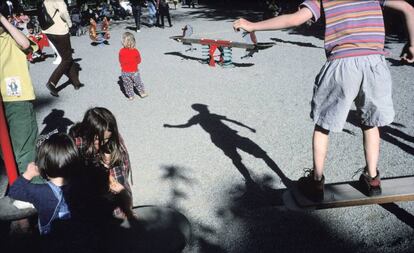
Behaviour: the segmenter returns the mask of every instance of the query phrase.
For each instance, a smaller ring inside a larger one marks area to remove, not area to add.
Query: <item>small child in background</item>
[[[72,170],[79,166],[81,159],[77,147],[72,139],[66,134],[61,133],[52,135],[41,144],[38,150],[35,163],[28,164],[27,169],[13,184],[10,188],[9,196],[15,199],[32,203],[38,211],[38,220],[40,235],[50,234],[52,231],[52,223],[56,220],[67,220],[71,218],[71,214],[66,200],[68,199],[69,187],[68,181]],[[35,184],[29,183],[33,178],[40,175],[47,180],[47,184]]]
[[[45,59],[45,55],[43,52],[43,48],[49,46],[49,42],[46,35],[40,32],[36,33],[34,29],[34,24],[29,22],[26,27],[27,27],[28,34],[27,35],[28,39],[37,44],[38,48],[39,49],[35,52],[29,53],[27,56],[28,60],[32,63],[36,61],[38,59],[43,60]]]
[[[125,32],[122,37],[122,42],[123,48],[119,52],[119,60],[121,67],[122,75],[121,73],[122,83],[126,94],[129,100],[134,99],[134,86],[138,91],[138,95],[143,98],[149,95],[145,91],[144,84],[141,78],[139,71],[138,66],[141,62],[141,57],[139,52],[136,48],[136,42],[133,34],[129,32]]]

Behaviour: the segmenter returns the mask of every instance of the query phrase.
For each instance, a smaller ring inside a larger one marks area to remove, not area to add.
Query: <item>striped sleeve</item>
[[[300,6],[300,8],[306,7],[307,8],[312,12],[314,21],[316,22],[320,17],[321,15],[321,0],[305,0]]]

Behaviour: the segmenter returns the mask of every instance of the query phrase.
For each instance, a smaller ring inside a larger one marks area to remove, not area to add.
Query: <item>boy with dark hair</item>
[[[394,111],[392,99],[392,83],[390,73],[384,55],[384,48],[385,34],[382,6],[397,10],[404,14],[409,34],[409,41],[401,59],[410,63],[414,62],[414,8],[404,0],[346,0],[342,1],[324,0],[305,0],[298,11],[292,14],[283,15],[260,22],[253,23],[241,18],[233,23],[233,27],[237,30],[242,29],[249,32],[264,30],[277,30],[290,27],[298,26],[312,19],[316,21],[325,13],[325,49],[328,59],[316,79],[312,103],[311,116],[315,123],[313,138],[313,168],[308,171],[308,175],[298,180],[298,185],[303,194],[315,201],[323,201],[324,193],[324,164],[328,148],[328,135],[330,131],[340,132],[345,124],[348,113],[354,100],[361,120],[361,127],[364,138],[364,150],[366,165],[360,178],[360,182],[367,196],[381,194],[380,174],[377,167],[380,147],[380,139],[378,127],[390,124],[394,118]]]
[[[54,134],[41,144],[37,153],[36,162],[28,164],[27,169],[22,176],[17,179],[10,188],[9,196],[15,199],[32,203],[38,211],[39,223],[39,230],[41,235],[52,233],[52,227],[53,221],[58,219],[65,220],[70,218],[71,214],[67,202],[69,191],[69,186],[68,182],[71,172],[77,168],[81,163],[81,159],[74,141],[66,134]],[[47,184],[38,185],[30,184],[30,181],[35,177],[40,175],[47,180]]]

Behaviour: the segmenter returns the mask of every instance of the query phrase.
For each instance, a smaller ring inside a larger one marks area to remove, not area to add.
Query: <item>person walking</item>
[[[141,22],[141,18],[142,10],[141,8],[142,4],[142,0],[130,0],[130,3],[132,8],[132,12],[135,22],[136,28],[136,32],[140,32]]]
[[[79,76],[78,69],[72,57],[72,49],[70,39],[69,29],[72,25],[69,13],[68,12],[66,3],[62,0],[44,0],[45,7],[49,15],[53,18],[54,24],[47,29],[43,30],[49,39],[56,48],[58,53],[62,59],[60,63],[50,77],[46,85],[52,96],[59,97],[57,86],[63,74],[66,75],[76,90],[84,86],[79,80]]]
[[[167,18],[169,24],[169,27],[172,27],[171,19],[169,11],[169,6],[167,1],[165,0],[157,0],[157,10],[158,8],[157,24],[162,28],[164,28],[164,17],[168,17]],[[161,19],[161,23],[160,24],[159,19]]]

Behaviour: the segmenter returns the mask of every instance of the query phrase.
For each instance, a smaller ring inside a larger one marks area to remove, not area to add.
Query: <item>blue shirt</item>
[[[28,180],[23,177],[19,177],[13,184],[10,188],[9,192],[9,196],[14,199],[32,203],[35,207],[38,213],[39,222],[41,226],[47,225],[53,216],[55,209],[59,202],[58,201],[49,185],[45,184],[31,184],[29,180]],[[60,187],[63,193],[63,197],[67,199],[69,187],[68,184]]]

